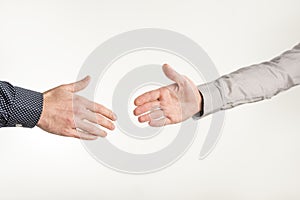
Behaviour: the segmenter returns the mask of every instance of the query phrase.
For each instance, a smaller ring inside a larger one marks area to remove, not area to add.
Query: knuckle
[[[166,88],[162,87],[164,88],[160,88],[160,93],[161,95],[166,93]]]
[[[169,89],[165,88],[161,88],[161,96],[168,96],[170,93]]]

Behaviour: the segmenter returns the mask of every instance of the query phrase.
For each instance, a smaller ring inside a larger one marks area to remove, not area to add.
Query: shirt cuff
[[[10,108],[9,113],[9,118],[7,123],[7,127],[22,127],[33,128],[38,122],[40,118],[43,108],[43,94],[41,93],[25,89],[19,87],[15,87],[16,92],[15,94],[15,98],[14,102]]]
[[[202,105],[203,110],[200,112],[196,113],[192,118],[196,120],[199,119],[213,113],[218,111],[222,109],[223,105],[223,99],[221,93],[221,88],[217,87],[215,83],[216,82],[212,82],[208,83],[201,85],[198,86],[198,89],[201,94],[202,98],[202,102],[203,106]]]

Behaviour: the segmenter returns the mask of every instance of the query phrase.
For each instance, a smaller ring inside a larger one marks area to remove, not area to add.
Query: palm
[[[176,82],[176,83],[148,92],[140,96],[136,99],[135,103],[137,107],[134,112],[135,115],[141,115],[138,120],[141,122],[145,122],[149,121],[149,126],[162,126],[168,124],[173,124],[181,122],[191,117],[196,113],[200,111],[200,106],[201,98],[198,90],[194,83],[186,77],[179,74],[170,67],[164,64],[163,68],[164,72],[168,78]],[[145,115],[144,113],[151,111]]]

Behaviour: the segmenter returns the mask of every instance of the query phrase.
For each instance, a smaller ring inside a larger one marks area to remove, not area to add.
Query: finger
[[[152,121],[153,120],[157,120],[161,118],[164,118],[165,116],[163,110],[159,109],[152,111],[149,113],[149,115]]]
[[[160,96],[160,90],[158,89],[154,90],[153,90],[145,93],[137,97],[134,102],[135,105],[138,106],[145,104],[145,103],[157,100]]]
[[[173,68],[166,64],[164,64],[162,68],[165,75],[170,79],[175,82],[179,85],[182,85],[183,84],[185,80],[184,77],[174,70]]]
[[[150,114],[144,114],[146,115],[139,116],[138,119],[139,122],[142,123],[146,122],[151,121],[151,119]]]
[[[142,123],[145,122],[153,120],[155,120],[165,117],[164,112],[160,109],[156,109],[158,110],[155,110],[151,112],[138,117],[138,121]]]
[[[117,119],[117,118],[116,114],[111,111],[111,110],[100,104],[93,102],[90,101],[85,99],[85,103],[87,108],[88,109],[93,112],[96,113],[100,114],[114,121],[118,120]]]
[[[75,138],[86,140],[96,140],[98,137],[94,135],[89,134],[79,130],[73,129],[70,130],[70,135]]]
[[[135,115],[137,116],[149,111],[150,111],[159,107],[160,103],[159,101],[151,101],[153,102],[149,102],[137,107],[136,109],[135,107],[134,114]]]
[[[79,128],[84,131],[90,134],[97,136],[106,137],[107,135],[107,133],[105,131],[98,128],[93,124],[88,122],[79,120],[76,124],[77,128]]]
[[[170,122],[167,118],[163,118],[161,119],[155,120],[151,120],[148,124],[153,127],[160,127],[170,124]]]
[[[87,113],[85,113],[84,119],[85,119],[93,123],[101,125],[101,126],[106,128],[110,130],[114,130],[115,128],[114,124],[109,120],[101,115],[94,113],[90,111],[87,111]]]
[[[88,85],[90,81],[90,76],[86,76],[85,78],[79,81],[72,83],[64,85],[65,88],[69,91],[75,93],[80,91],[86,88]]]

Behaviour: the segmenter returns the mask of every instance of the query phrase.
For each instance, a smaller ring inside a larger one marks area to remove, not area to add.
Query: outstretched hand
[[[134,111],[134,115],[139,116],[138,118],[139,122],[148,122],[150,126],[158,127],[161,126],[178,123],[184,121],[200,111],[201,107],[201,96],[196,86],[190,79],[185,76],[178,73],[168,65],[166,63],[162,68],[165,75],[171,80],[175,82],[175,83],[143,94],[136,98],[134,102],[137,107],[136,107]]]
[[[84,89],[88,86],[90,79],[89,75],[87,77],[80,81],[73,83],[59,86],[43,93],[44,99],[44,104],[41,116],[37,126],[46,131],[53,134],[89,140],[93,140],[99,137],[104,137],[108,134],[103,130],[96,126],[97,124],[110,130],[113,130],[116,126],[111,122],[116,120],[116,116],[113,112],[102,105],[95,103],[75,94],[75,93]]]

